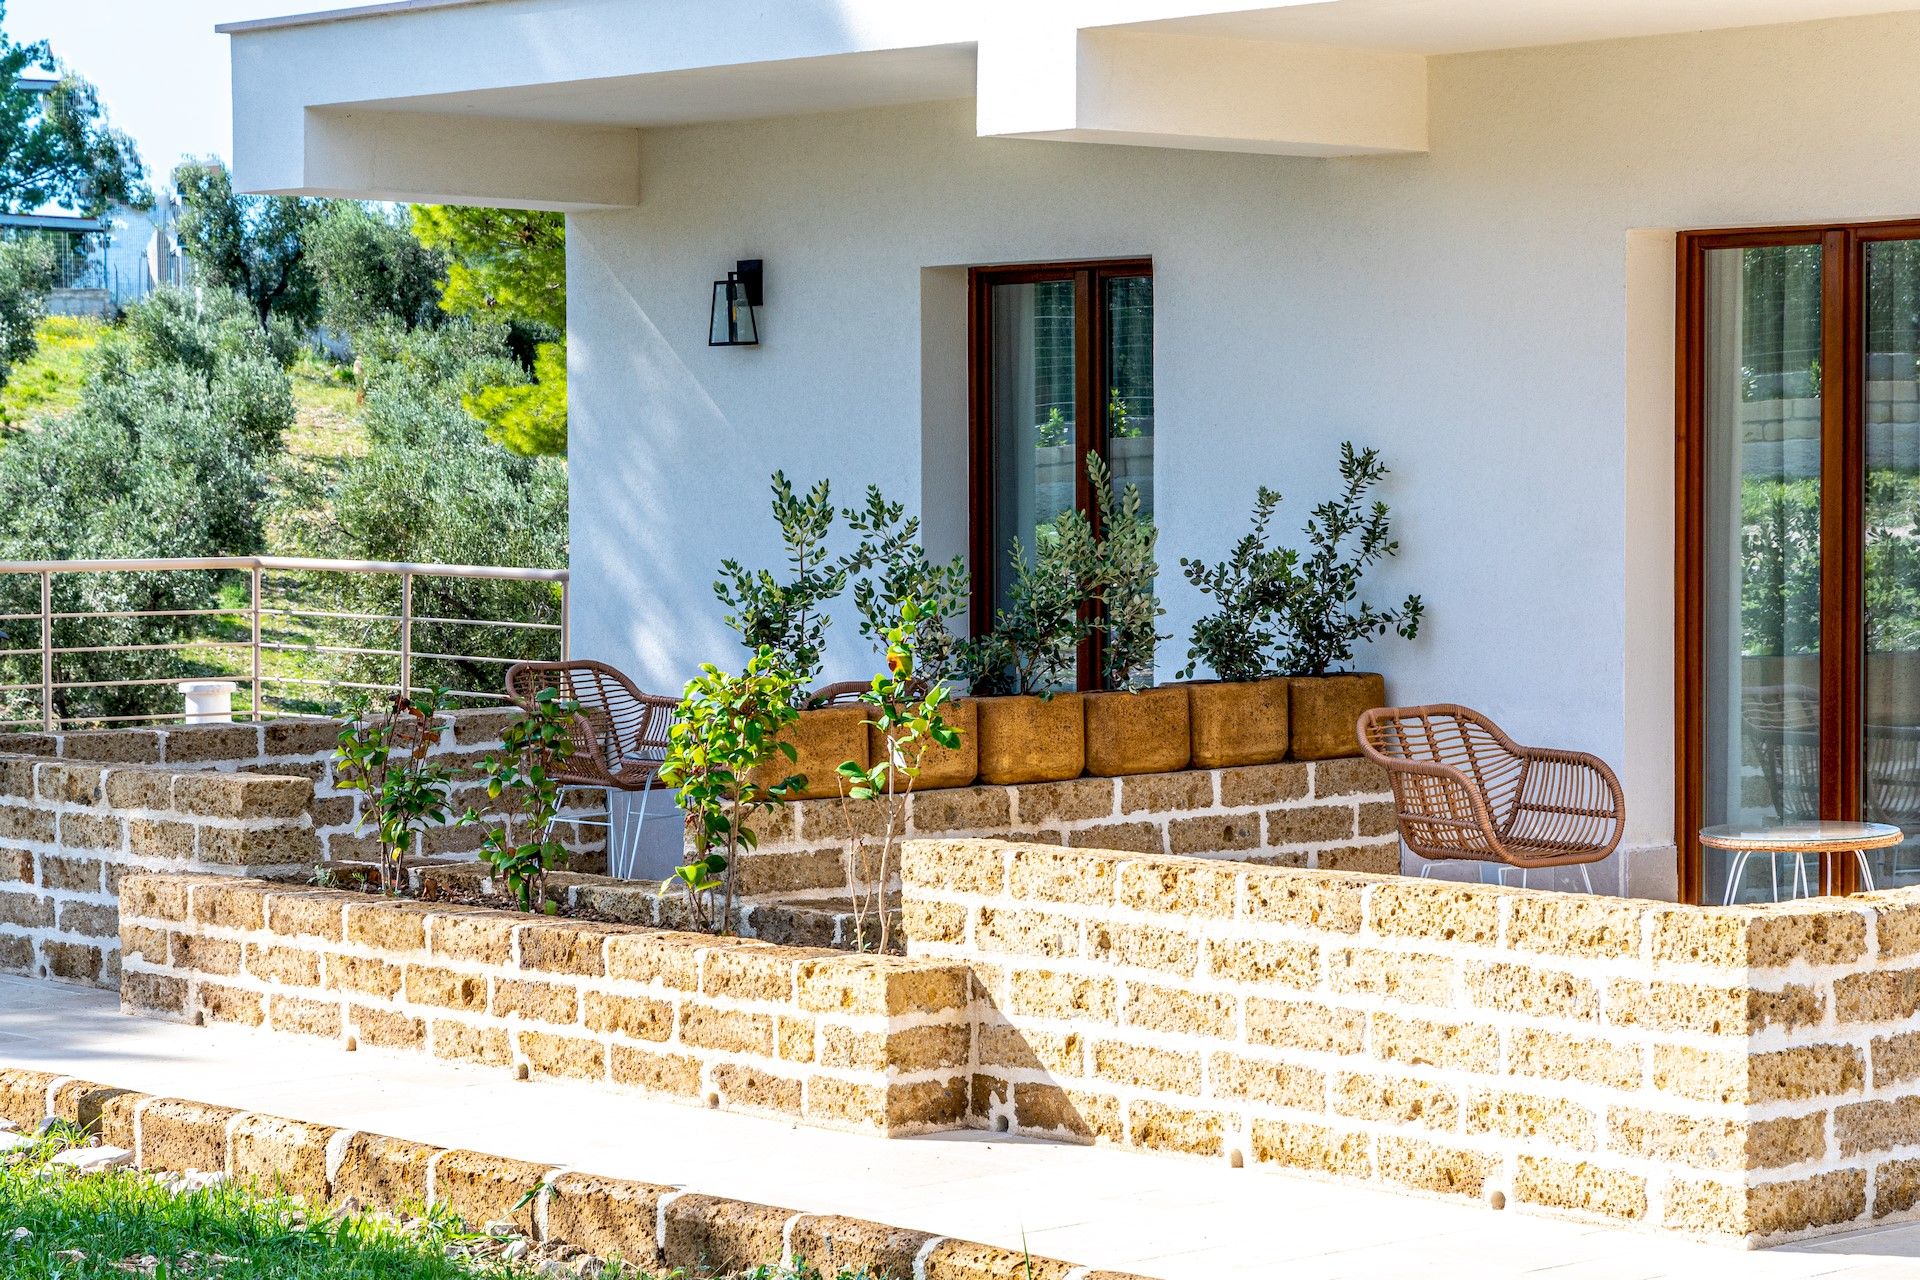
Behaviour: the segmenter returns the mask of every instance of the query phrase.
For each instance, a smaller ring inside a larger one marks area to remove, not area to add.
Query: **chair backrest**
[[[523,662],[511,666],[505,676],[508,693],[519,706],[530,709],[541,690],[552,689],[581,708],[573,724],[575,759],[588,758],[601,769],[617,775],[625,764],[663,760],[676,705],[673,699],[641,692],[629,677],[612,666],[592,660],[571,660],[560,662]]]
[[[1482,714],[1450,703],[1423,706],[1373,709],[1361,716],[1357,730],[1364,753],[1388,770],[1395,792],[1399,816],[1410,845],[1465,854],[1488,851],[1477,801],[1495,832],[1503,830],[1511,817],[1526,770],[1526,761],[1510,738]],[[1458,773],[1446,776],[1417,766],[1438,766]]]

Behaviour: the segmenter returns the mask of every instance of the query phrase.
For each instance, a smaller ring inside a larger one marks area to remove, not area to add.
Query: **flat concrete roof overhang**
[[[258,191],[583,210],[638,204],[643,186],[637,132],[648,128],[973,98],[981,136],[1315,156],[1419,154],[1427,149],[1427,60],[1436,55],[1920,9],[1920,0],[1292,0],[1288,3],[1193,0],[985,0],[946,4],[871,0],[420,0],[394,2],[231,24],[235,104],[234,166],[241,186]]]

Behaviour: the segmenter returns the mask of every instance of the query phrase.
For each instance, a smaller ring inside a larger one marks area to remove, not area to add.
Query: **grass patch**
[[[82,1174],[51,1167],[49,1159],[81,1138],[71,1126],[59,1125],[46,1138],[0,1158],[0,1275],[10,1280],[517,1280],[560,1274],[592,1280],[681,1280],[683,1272],[656,1278],[612,1261],[579,1254],[557,1259],[550,1248],[479,1234],[445,1212],[423,1212],[397,1221],[376,1213],[316,1210],[295,1197],[257,1195],[229,1184],[182,1189],[165,1178],[129,1170]],[[812,1267],[760,1267],[736,1280],[826,1280]],[[832,1280],[879,1280],[863,1273],[841,1273]],[[525,1260],[507,1255],[516,1248]]]
[[[34,355],[16,367],[4,387],[0,387],[0,424],[10,428],[30,426],[67,415],[77,405],[90,354],[107,326],[101,321],[88,318],[57,316],[44,318],[36,332],[38,346]]]

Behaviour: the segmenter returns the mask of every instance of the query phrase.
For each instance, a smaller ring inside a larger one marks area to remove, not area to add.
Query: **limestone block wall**
[[[331,762],[340,728],[334,720],[314,717],[277,719],[255,724],[206,724],[34,733],[0,733],[0,749],[21,755],[98,763],[160,765],[225,772],[266,772],[309,779],[312,785],[311,817],[321,859],[347,859],[377,855],[377,840],[359,829],[361,793],[338,787]],[[448,712],[449,729],[431,751],[437,758],[456,766],[471,766],[500,745],[500,736],[517,712],[484,707]],[[428,831],[423,850],[428,855],[472,854],[485,834],[479,827],[449,827]],[[563,832],[581,870],[605,870],[603,829],[567,827]],[[487,806],[484,785],[466,781],[453,795],[458,808]]]
[[[969,1125],[1174,1152],[1654,1226],[1724,1239],[1769,1242],[1914,1216],[1920,1190],[1920,890],[1776,906],[1715,908],[989,841],[920,841],[905,851],[903,907],[911,955],[968,964],[977,979]]]
[[[915,837],[984,836],[1064,846],[1216,858],[1271,865],[1391,873],[1399,870],[1399,850],[1390,786],[1384,771],[1362,758],[1309,762],[1289,761],[1271,765],[1007,786],[982,785],[926,791],[908,798],[906,832]],[[754,822],[760,845],[735,863],[736,888],[750,902],[845,895],[848,816],[862,833],[876,830],[882,815],[874,803],[843,805],[837,798],[790,802]]]
[[[389,899],[363,893],[209,876],[140,875],[121,884],[122,1000],[129,1012],[189,1021],[216,1020],[553,1076],[607,1082],[693,1103],[788,1116],[805,1123],[894,1134],[958,1126],[964,1113],[970,1040],[968,971],[959,964],[781,946],[758,941]]]
[[[178,768],[0,756],[0,972],[115,987],[119,977],[118,889],[128,874],[145,870],[191,871],[305,877],[320,851],[310,811],[314,788],[306,778],[211,772]]]

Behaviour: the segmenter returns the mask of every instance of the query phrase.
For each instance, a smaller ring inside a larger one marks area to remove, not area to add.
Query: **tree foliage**
[[[184,163],[175,171],[174,182],[183,207],[177,229],[182,249],[195,267],[200,284],[233,291],[248,301],[262,328],[277,316],[303,330],[319,320],[321,291],[307,247],[328,202],[296,197],[239,195],[234,190],[230,173],[218,159]]]
[[[28,83],[32,71],[57,65],[47,41],[19,43],[0,32],[0,212],[33,212],[51,205],[96,217],[116,202],[143,207],[151,198],[144,184],[145,170],[132,139],[110,125],[93,84],[65,68],[50,89]],[[0,24],[5,22],[5,0],[0,0]]]
[[[521,454],[565,455],[567,439],[565,220],[561,214],[539,211],[448,206],[414,206],[412,214],[414,232],[422,244],[447,258],[447,280],[440,306],[452,315],[509,322],[528,349],[524,357],[532,379],[503,383],[468,398],[466,409],[484,423],[492,439]]]
[[[16,435],[0,453],[0,558],[27,560],[238,555],[262,550],[260,508],[269,456],[294,416],[288,380],[247,308],[229,295],[211,291],[203,299],[165,289],[133,306],[126,325],[102,341],[76,411],[40,430]],[[132,680],[169,680],[197,670],[187,658],[165,649],[123,654],[79,653],[61,657],[57,678],[89,685],[56,693],[57,708],[66,716],[138,715],[178,709],[178,694],[168,683],[132,684]],[[219,601],[220,576],[213,573],[115,573],[56,578],[54,607],[61,612],[116,612],[215,608]],[[56,628],[56,645],[164,644],[200,633],[196,619],[132,617],[61,622]],[[7,579],[0,612],[38,611],[37,580]],[[0,659],[0,683],[38,682],[38,657]],[[0,648],[37,645],[37,623],[15,623]]]
[[[352,201],[329,203],[306,231],[306,247],[320,294],[319,316],[323,323],[345,335],[389,322],[411,329],[437,320],[446,264],[443,254],[422,244],[403,220],[379,208]]]
[[[0,385],[7,383],[14,367],[32,356],[37,346],[37,327],[45,315],[45,303],[55,283],[55,260],[52,246],[42,237],[25,237],[0,242]]]

